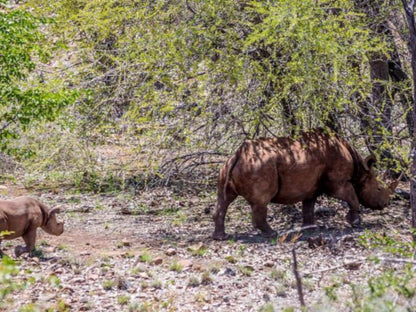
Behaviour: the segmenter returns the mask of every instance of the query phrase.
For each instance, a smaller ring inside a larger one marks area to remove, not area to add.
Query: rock
[[[130,247],[131,245],[130,241],[126,240],[128,239],[123,239],[122,241],[122,245],[125,247]]]
[[[223,275],[236,276],[236,272],[232,269],[228,267],[227,267],[221,275]]]
[[[154,259],[153,258],[152,264],[155,265],[159,265],[163,263],[163,259],[162,257],[158,257]]]
[[[39,298],[40,301],[43,301],[48,302],[54,299],[55,297],[56,299],[56,294],[54,293],[44,293],[46,294],[42,294]]]
[[[193,266],[193,265],[192,261],[187,259],[182,259],[184,260],[179,260],[178,263],[179,264],[184,268],[188,268]]]
[[[44,251],[48,253],[50,253],[54,252],[55,247],[49,246],[51,247],[48,247],[44,248]]]
[[[176,250],[174,248],[170,248],[166,250],[165,253],[167,256],[171,256],[176,255]]]
[[[140,277],[142,279],[149,279],[149,277],[147,273],[145,272],[139,272],[141,273],[137,274],[139,278]]]
[[[125,290],[129,289],[130,285],[129,282],[122,278],[119,278],[117,281],[117,288],[120,290]]]
[[[275,263],[271,261],[266,261],[264,264],[265,267],[270,267],[270,268],[274,266]]]
[[[100,277],[96,274],[90,274],[89,276],[88,274],[88,279],[91,280],[96,280]]]
[[[358,261],[353,261],[349,262],[344,262],[344,267],[349,270],[355,270],[359,269],[362,263]]]
[[[73,212],[88,213],[92,211],[93,211],[94,207],[94,206],[87,204],[85,205],[81,205],[77,207],[72,210]]]
[[[89,302],[89,298],[85,297],[81,297],[83,298],[80,298],[80,302],[83,303],[88,303]]]

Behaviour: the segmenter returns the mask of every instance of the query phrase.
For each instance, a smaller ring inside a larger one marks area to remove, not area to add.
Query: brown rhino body
[[[376,160],[372,155],[363,160],[359,154],[345,141],[335,134],[327,135],[322,129],[304,133],[296,140],[286,137],[251,140],[245,141],[234,155],[229,159],[221,170],[218,179],[217,199],[216,210],[213,217],[215,224],[214,239],[227,239],[224,227],[224,221],[228,206],[239,195],[245,198],[252,207],[252,221],[254,226],[262,231],[264,236],[272,236],[276,234],[266,221],[268,203],[272,202],[284,204],[292,204],[302,201],[303,205],[302,212],[304,225],[314,224],[314,205],[317,197],[323,194],[345,201],[349,204],[350,209],[347,215],[347,220],[353,225],[360,223],[359,210],[359,204],[377,210],[384,208],[388,203],[390,195],[397,184],[386,187],[382,186],[377,180],[372,167]]]
[[[58,235],[62,234],[64,230],[64,223],[56,221],[56,213],[59,213],[59,208],[50,209],[36,199],[29,197],[19,197],[13,200],[0,200],[0,234],[2,231],[9,232],[0,237],[0,244],[2,239],[8,240],[20,237],[22,237],[26,244],[25,248],[21,246],[16,246],[15,250],[15,254],[17,257],[26,252],[31,253],[35,247],[37,228],[41,228],[49,234]]]

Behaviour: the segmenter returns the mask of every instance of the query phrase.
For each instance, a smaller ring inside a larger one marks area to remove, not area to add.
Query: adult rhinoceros
[[[353,225],[360,224],[359,204],[375,210],[383,209],[388,203],[390,197],[399,181],[392,182],[389,186],[385,186],[378,181],[372,167],[376,161],[375,157],[371,155],[364,159],[345,141],[336,134],[328,134],[323,130],[319,129],[303,133],[296,139],[285,137],[248,140],[243,143],[234,155],[230,157],[220,171],[218,179],[216,209],[213,216],[215,227],[213,238],[218,239],[227,239],[224,227],[224,220],[228,207],[239,194],[245,198],[252,207],[252,221],[254,226],[262,231],[263,236],[270,237],[276,234],[266,221],[268,202],[291,204],[301,201],[303,205],[302,212],[304,225],[314,224],[314,205],[318,196],[324,194],[347,202],[350,208],[347,217],[348,222]]]

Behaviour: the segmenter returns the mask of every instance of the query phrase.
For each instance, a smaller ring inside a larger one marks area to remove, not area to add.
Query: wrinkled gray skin
[[[36,235],[37,228],[41,228],[46,232],[53,235],[61,235],[64,230],[64,223],[56,221],[56,213],[60,212],[59,208],[50,209],[46,206],[36,199],[28,197],[19,197],[13,200],[0,200],[0,233],[7,230],[8,234],[3,235],[0,239],[0,245],[2,240],[10,240],[15,238],[22,237],[27,246],[16,246],[15,251],[16,258],[24,253],[28,253],[31,255],[35,247]],[[0,256],[2,253],[0,249]]]

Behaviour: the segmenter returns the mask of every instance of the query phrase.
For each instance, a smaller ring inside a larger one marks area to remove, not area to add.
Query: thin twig
[[[199,14],[191,7],[191,6],[188,1],[188,0],[185,1],[185,2],[188,9],[190,11],[195,15]]]
[[[371,260],[371,258],[369,257],[361,257],[359,258],[354,258],[354,261],[350,262],[344,262],[343,264],[315,271],[307,272],[303,273],[302,276],[303,277],[320,274],[336,270],[347,267],[350,265],[357,265]],[[409,259],[398,258],[382,257],[375,257],[374,260],[379,260],[380,262],[399,263],[403,263],[416,265],[416,261]]]
[[[416,265],[416,261],[408,259],[398,258],[379,257],[378,257],[374,258],[376,259],[383,262],[400,263],[404,263]],[[362,260],[370,260],[367,258],[362,258]]]
[[[318,225],[308,225],[300,227],[290,230],[280,233],[279,232],[279,236],[284,237],[282,236],[287,236],[294,233],[298,233],[303,231],[306,230],[314,229],[318,228]]]
[[[301,277],[298,271],[297,259],[296,254],[295,247],[292,248],[293,262],[293,269],[296,281],[297,289],[299,297],[299,302],[300,300],[301,307],[305,307],[304,297],[303,294]]]
[[[160,168],[162,170],[169,165],[176,162],[180,161],[184,162],[194,158],[200,157],[204,155],[219,156],[225,156],[226,154],[218,152],[206,151],[202,151],[200,152],[196,152],[175,157],[168,160],[161,165]]]
[[[343,265],[339,265],[331,267],[324,269],[318,270],[316,271],[306,272],[302,274],[302,277],[308,277],[312,275],[315,275],[325,273],[331,271],[340,269],[345,267],[345,264],[341,264]],[[363,261],[356,261],[358,262],[353,262],[356,263],[360,263]]]

